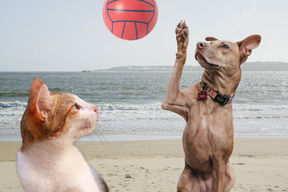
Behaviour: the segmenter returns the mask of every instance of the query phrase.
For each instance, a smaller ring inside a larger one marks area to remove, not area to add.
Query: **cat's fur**
[[[63,93],[50,93],[47,87],[41,79],[37,78],[33,82],[31,88],[27,108],[23,115],[21,123],[22,146],[17,155],[17,163],[18,173],[22,184],[26,192],[70,192],[74,191],[85,192],[97,192],[108,191],[107,185],[96,171],[91,167],[87,163],[80,152],[73,144],[76,140],[83,136],[90,134],[95,128],[97,117],[97,110],[96,106],[85,102],[75,95]]]

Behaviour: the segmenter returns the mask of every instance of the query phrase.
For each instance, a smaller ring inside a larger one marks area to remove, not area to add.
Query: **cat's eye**
[[[76,103],[72,106],[73,109],[80,110],[80,106]]]
[[[224,44],[222,47],[225,49],[226,49],[230,48],[228,46]]]

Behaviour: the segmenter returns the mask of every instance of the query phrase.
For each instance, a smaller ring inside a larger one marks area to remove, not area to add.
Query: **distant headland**
[[[241,67],[243,71],[288,71],[288,63],[282,62],[246,62],[248,63],[244,63]],[[109,69],[99,70],[94,70],[97,71],[172,71],[172,70],[174,66],[124,66],[122,67],[114,67]],[[184,68],[185,71],[203,71],[203,68],[200,66],[192,66],[188,64]]]

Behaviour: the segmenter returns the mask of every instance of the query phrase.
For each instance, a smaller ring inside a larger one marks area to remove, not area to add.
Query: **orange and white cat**
[[[106,192],[108,189],[106,184],[98,173],[91,167],[87,163],[78,149],[74,146],[74,142],[81,137],[90,134],[95,128],[97,117],[97,107],[82,100],[75,95],[63,93],[50,93],[47,87],[40,78],[36,78],[33,82],[31,88],[27,108],[23,115],[21,123],[22,146],[17,155],[17,163],[18,173],[22,184],[26,192],[70,192],[74,191],[85,192]]]

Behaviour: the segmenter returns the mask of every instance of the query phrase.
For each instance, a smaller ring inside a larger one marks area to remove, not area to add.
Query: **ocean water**
[[[20,133],[20,123],[22,115],[26,107],[29,94],[29,90],[32,82],[35,77],[40,77],[48,87],[51,92],[66,92],[75,94],[86,101],[95,104],[99,109],[99,119],[94,133],[83,140],[102,141],[160,139],[181,138],[185,122],[180,116],[171,112],[162,110],[161,105],[172,71],[144,71],[131,71],[127,72],[115,71],[102,71],[86,73],[76,72],[38,72],[0,73],[0,140],[21,140]],[[242,79],[233,102],[233,111],[235,136],[288,136],[288,72],[250,72],[244,71],[242,75]],[[201,79],[202,71],[184,71],[181,83],[181,89],[184,89],[198,82]]]

